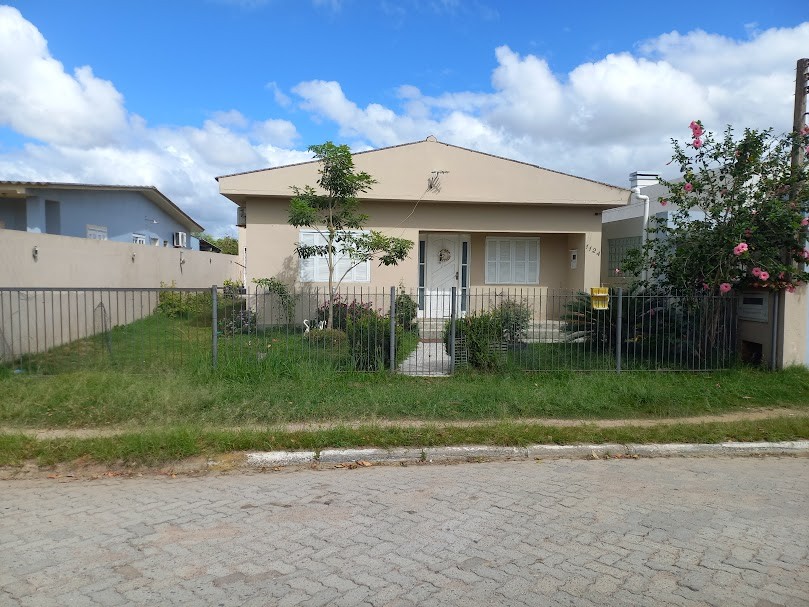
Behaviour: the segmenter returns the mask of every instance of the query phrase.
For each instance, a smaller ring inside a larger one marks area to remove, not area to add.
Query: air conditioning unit
[[[237,209],[236,226],[241,227],[246,227],[247,222],[246,213],[246,207],[239,206]]]
[[[186,248],[187,246],[187,233],[183,232],[173,232],[173,247]]]

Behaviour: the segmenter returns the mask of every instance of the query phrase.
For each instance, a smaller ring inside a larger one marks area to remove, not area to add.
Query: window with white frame
[[[135,244],[141,244],[145,245],[146,243],[146,238],[145,236],[141,234],[133,233],[132,238],[132,242]]]
[[[486,259],[485,280],[486,284],[539,284],[539,238],[506,238],[488,237],[486,241]]]
[[[334,281],[340,280],[345,275],[342,282],[370,282],[370,261],[364,261],[357,263],[347,256],[341,254],[340,243],[336,243]],[[318,255],[305,259],[301,259],[300,266],[300,282],[328,282],[329,276],[327,255]],[[311,246],[325,246],[328,242],[319,232],[312,230],[301,230],[299,244]]]
[[[86,227],[86,236],[88,239],[103,240],[107,240],[108,236],[107,226],[94,225],[88,224]]]

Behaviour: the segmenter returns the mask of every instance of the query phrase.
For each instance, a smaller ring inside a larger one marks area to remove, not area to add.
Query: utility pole
[[[803,129],[807,122],[807,95],[809,92],[809,58],[802,58],[797,61],[796,74],[793,128],[793,132],[799,133]],[[805,158],[803,146],[796,142],[792,151],[792,170],[796,172]]]

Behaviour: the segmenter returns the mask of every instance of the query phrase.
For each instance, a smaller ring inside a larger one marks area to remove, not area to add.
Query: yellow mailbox
[[[593,287],[590,289],[591,295],[591,307],[595,310],[607,310],[609,307],[609,287]]]

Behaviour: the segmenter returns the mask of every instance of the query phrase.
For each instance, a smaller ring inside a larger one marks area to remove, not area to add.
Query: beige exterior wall
[[[410,289],[418,286],[418,238],[424,232],[452,232],[470,235],[470,287],[485,287],[485,236],[538,236],[540,240],[540,286],[567,289],[585,289],[599,284],[599,257],[593,252],[601,248],[600,219],[597,210],[591,207],[575,208],[540,207],[532,206],[456,203],[441,204],[421,202],[409,218],[414,202],[370,201],[364,204],[363,211],[369,215],[368,228],[382,230],[385,234],[410,239],[414,244],[409,257],[396,266],[385,267],[372,264],[370,283],[350,283],[351,287],[367,287],[372,290],[403,284]],[[274,276],[286,283],[299,287],[299,260],[294,253],[294,244],[299,240],[299,230],[287,224],[288,198],[250,199],[246,200],[250,241],[247,254],[247,269],[248,283],[254,278]],[[570,270],[569,249],[578,249],[578,261],[576,270]],[[322,283],[306,283],[310,286],[322,286]]]
[[[780,326],[783,334],[779,336],[780,352],[780,358],[778,362],[781,368],[796,365],[807,365],[807,337],[808,333],[807,326],[809,319],[809,298],[806,285],[796,289],[794,293],[782,292],[780,296],[782,300],[780,313],[784,319]]]
[[[225,279],[240,279],[241,275],[236,256],[211,253],[16,231],[0,229],[0,287],[21,288],[14,291],[0,291],[0,360],[12,359],[26,353],[39,352],[144,318],[153,312],[158,302],[158,291],[134,291],[125,289],[153,289],[174,283],[175,287],[209,289],[212,284],[222,285]],[[35,246],[37,250],[36,260],[32,252]],[[123,289],[116,292],[102,289]]]
[[[63,287],[153,288],[174,282],[177,287],[190,288],[201,288],[223,283],[225,279],[237,280],[242,278],[237,256],[204,252],[77,238],[0,229],[0,287]],[[35,246],[38,251],[37,258],[32,254]]]

